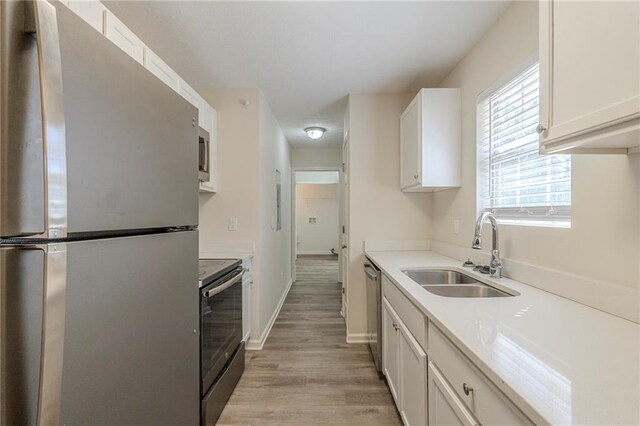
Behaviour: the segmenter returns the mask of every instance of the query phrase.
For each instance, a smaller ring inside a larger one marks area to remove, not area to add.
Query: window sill
[[[571,221],[542,221],[520,220],[515,220],[496,218],[499,225],[515,226],[536,227],[548,228],[571,229]]]

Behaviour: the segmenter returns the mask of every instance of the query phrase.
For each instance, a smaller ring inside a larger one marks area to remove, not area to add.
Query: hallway
[[[365,344],[345,344],[346,327],[340,314],[341,286],[336,280],[338,268],[337,258],[330,256],[304,256],[297,261],[297,280],[292,287],[262,351],[248,351],[246,369],[219,420],[220,425],[296,424],[397,425],[401,422],[386,384],[377,377],[368,348]]]

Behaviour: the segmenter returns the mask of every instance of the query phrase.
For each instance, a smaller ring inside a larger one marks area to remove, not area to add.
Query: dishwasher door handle
[[[364,270],[366,276],[371,280],[375,282],[377,282],[378,278],[378,275],[373,268],[369,265],[365,265]],[[373,270],[374,272],[373,274],[369,272],[369,270]]]

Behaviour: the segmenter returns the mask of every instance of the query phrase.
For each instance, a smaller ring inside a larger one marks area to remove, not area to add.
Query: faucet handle
[[[469,257],[462,265],[464,267],[466,267],[473,268],[475,265],[470,259]]]

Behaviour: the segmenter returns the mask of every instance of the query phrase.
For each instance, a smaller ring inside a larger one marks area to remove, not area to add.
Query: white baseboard
[[[368,333],[347,333],[346,342],[349,343],[369,343],[370,341],[370,337]]]
[[[290,279],[284,292],[278,304],[267,325],[263,331],[259,339],[250,338],[246,345],[246,350],[262,350],[265,343],[284,303],[288,294],[293,283],[293,279]]]
[[[504,276],[513,279],[554,294],[640,324],[640,292],[633,289],[565,272],[547,268],[508,258],[503,258]],[[489,263],[491,256],[487,253],[438,241],[431,241],[432,250],[449,257],[462,261],[468,258],[475,262]]]

